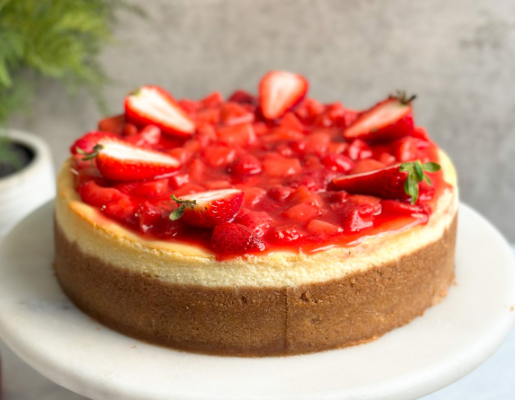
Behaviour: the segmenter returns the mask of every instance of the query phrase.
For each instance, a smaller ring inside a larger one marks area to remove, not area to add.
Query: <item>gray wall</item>
[[[115,81],[106,94],[113,110],[120,110],[124,94],[141,84],[155,83],[170,89],[176,97],[198,98],[218,88],[227,94],[236,86],[254,90],[261,75],[269,69],[286,69],[301,72],[311,81],[311,95],[324,101],[339,100],[352,107],[367,107],[395,89],[404,88],[419,95],[416,105],[416,118],[451,155],[459,171],[462,199],[481,211],[515,241],[515,145],[515,0],[151,0],[142,3],[148,14],[147,20],[124,14],[118,29],[119,42],[108,47],[102,56],[102,62]],[[38,133],[52,144],[57,164],[62,161],[73,138],[94,127],[99,114],[91,100],[82,94],[70,99],[55,85],[48,83],[37,89],[38,103],[31,117],[16,118],[11,125]]]

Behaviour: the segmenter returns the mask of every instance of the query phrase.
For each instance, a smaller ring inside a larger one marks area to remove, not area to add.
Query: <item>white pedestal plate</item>
[[[457,257],[457,285],[451,288],[448,298],[405,327],[396,330],[369,344],[311,355],[277,358],[250,359],[196,355],[157,347],[120,335],[100,325],[76,309],[60,290],[51,268],[53,254],[52,223],[52,204],[47,204],[21,222],[6,238],[0,250],[0,337],[26,362],[44,375],[62,386],[95,400],[225,400],[234,399],[391,400],[415,399],[444,387],[472,371],[495,351],[508,334],[515,320],[515,263],[508,244],[488,222],[467,206],[461,205]]]

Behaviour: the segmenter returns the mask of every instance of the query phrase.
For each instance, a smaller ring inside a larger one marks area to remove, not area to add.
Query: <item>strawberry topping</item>
[[[437,163],[439,158],[438,147],[431,141],[423,128],[414,126],[410,99],[401,94],[390,98],[363,112],[352,110],[337,102],[326,104],[305,97],[309,85],[301,75],[273,70],[259,83],[259,96],[238,90],[227,101],[216,91],[201,100],[183,100],[176,102],[170,94],[157,86],[145,86],[125,99],[125,113],[99,121],[99,131],[87,133],[72,145],[72,170],[75,175],[75,187],[84,202],[96,208],[105,216],[152,240],[166,240],[192,244],[215,253],[220,260],[244,254],[284,250],[308,253],[336,246],[349,246],[360,238],[427,222],[438,199],[448,187]]]

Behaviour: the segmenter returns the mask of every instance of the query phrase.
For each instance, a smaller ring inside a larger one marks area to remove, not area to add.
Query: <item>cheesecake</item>
[[[424,128],[415,125],[412,112],[414,98],[400,92],[363,111],[351,110],[340,103],[322,104],[308,96],[309,83],[302,75],[274,70],[262,78],[255,96],[239,89],[226,99],[217,92],[199,101],[179,100],[158,86],[145,86],[126,96],[123,114],[101,120],[96,131],[88,132],[70,147],[70,157],[59,172],[55,208],[55,273],[64,292],[82,311],[114,330],[148,342],[180,350],[219,355],[254,356],[290,355],[322,351],[365,343],[413,320],[445,297],[454,277],[454,259],[458,197],[456,173],[450,159],[430,138]]]

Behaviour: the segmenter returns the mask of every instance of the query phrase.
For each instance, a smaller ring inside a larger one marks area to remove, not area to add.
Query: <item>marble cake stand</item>
[[[457,256],[457,284],[451,288],[447,299],[405,327],[396,330],[369,344],[310,355],[255,359],[196,355],[153,346],[118,334],[100,325],[76,309],[61,291],[53,275],[52,204],[47,204],[26,218],[6,237],[0,249],[0,336],[23,360],[47,377],[66,388],[96,400],[258,400],[393,400],[414,399],[435,391],[459,379],[477,367],[493,353],[507,336],[515,321],[515,263],[508,244],[481,215],[461,204]]]

